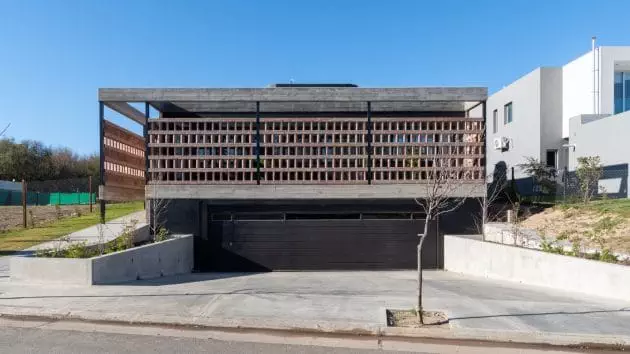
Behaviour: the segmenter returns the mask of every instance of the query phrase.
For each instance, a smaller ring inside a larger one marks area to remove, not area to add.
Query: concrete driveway
[[[260,326],[271,328],[374,329],[385,324],[385,308],[409,309],[414,306],[415,288],[415,273],[411,271],[393,272],[286,272],[251,274],[195,274],[108,286],[78,287],[39,286],[13,283],[5,279],[0,279],[0,313],[74,316],[87,319],[102,320],[146,321],[211,325]],[[425,275],[425,309],[446,311],[453,327],[504,331],[553,332],[579,334],[627,335],[630,331],[630,304],[548,289],[525,286],[515,283],[494,281],[439,271],[427,271]]]

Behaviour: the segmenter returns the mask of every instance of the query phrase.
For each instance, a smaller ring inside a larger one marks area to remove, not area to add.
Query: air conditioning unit
[[[510,139],[507,137],[501,137],[501,149],[504,150],[508,150],[510,146]]]
[[[493,145],[495,150],[500,150],[504,151],[509,149],[509,145],[510,139],[507,137],[499,137],[493,139]]]
[[[493,145],[495,150],[502,150],[502,139],[500,138],[494,138],[493,141]]]

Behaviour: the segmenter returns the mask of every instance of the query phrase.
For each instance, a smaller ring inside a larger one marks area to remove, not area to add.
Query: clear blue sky
[[[273,82],[351,82],[367,87],[434,86],[487,86],[492,92],[539,66],[561,65],[590,49],[590,37],[597,34],[600,45],[630,45],[630,32],[627,15],[630,11],[630,1],[531,0],[525,1],[436,1],[357,0],[215,1],[52,1],[0,0],[0,129],[9,121],[12,125],[7,134],[17,139],[37,139],[54,146],[66,145],[81,153],[96,152],[98,145],[98,117],[97,88],[102,87],[262,87]]]

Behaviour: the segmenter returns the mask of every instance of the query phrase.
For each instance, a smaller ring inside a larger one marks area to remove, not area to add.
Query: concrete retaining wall
[[[171,275],[190,273],[193,267],[193,235],[186,235],[176,237],[162,242],[150,244],[122,251],[87,259],[48,258],[30,257],[12,257],[10,265],[11,280],[36,283],[48,283],[74,285],[88,285],[109,284],[141,279],[148,279]]]
[[[10,280],[14,281],[34,283],[60,284],[69,285],[91,285],[91,267],[90,259],[47,258],[35,257],[21,257],[17,256],[10,259]]]
[[[536,250],[481,241],[481,236],[470,237],[446,235],[444,239],[444,269],[450,271],[478,276],[519,282],[532,285],[556,288],[567,291],[574,291],[599,296],[626,300],[630,299],[630,267],[585,259],[548,253]]]

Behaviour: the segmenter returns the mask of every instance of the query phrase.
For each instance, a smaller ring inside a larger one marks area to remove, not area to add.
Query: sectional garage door
[[[216,271],[318,270],[343,270],[414,269],[416,265],[416,248],[418,240],[417,234],[423,229],[424,221],[420,219],[414,219],[412,213],[380,214],[312,214],[270,213],[262,217],[236,213],[225,213],[218,217],[212,216],[209,220],[207,239],[204,243],[203,252],[197,252],[196,257],[205,257],[203,270]],[[426,241],[423,256],[424,267],[435,268],[439,266],[439,242],[434,232]]]

